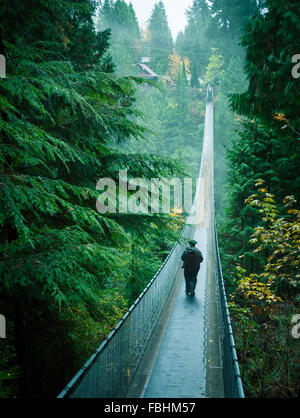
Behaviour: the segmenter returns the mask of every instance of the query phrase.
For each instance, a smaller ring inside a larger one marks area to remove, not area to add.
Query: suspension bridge
[[[179,239],[159,270],[135,302],[117,325],[57,397],[61,398],[243,398],[244,394],[227,303],[219,253],[215,221],[213,158],[213,109],[212,90],[208,86],[204,135],[201,162],[196,191],[192,209]],[[186,296],[185,291],[181,255],[186,245],[186,239],[195,239],[204,259],[198,275],[195,297]]]

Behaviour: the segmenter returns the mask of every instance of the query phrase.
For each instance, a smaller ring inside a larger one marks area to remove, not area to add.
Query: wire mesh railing
[[[215,224],[215,240],[216,248],[217,270],[220,294],[221,334],[221,338],[223,362],[223,370],[224,392],[226,398],[244,398],[244,392],[238,361],[234,339],[228,306],[225,287],[222,270],[219,250],[217,233]]]
[[[181,254],[185,245],[183,238],[188,238],[191,233],[191,226],[186,225],[181,234],[180,238],[171,251],[162,266],[135,302],[95,352],[62,391],[57,398],[71,397],[76,398],[120,398],[125,397],[131,384],[157,322],[177,276],[177,272],[181,264]]]

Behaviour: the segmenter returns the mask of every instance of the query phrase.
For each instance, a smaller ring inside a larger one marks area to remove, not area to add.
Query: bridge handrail
[[[215,221],[215,237],[216,253],[219,283],[222,321],[223,326],[222,329],[222,336],[223,370],[224,390],[226,398],[245,398],[238,360],[231,323],[227,300],[224,280],[222,270],[218,241],[216,223]]]
[[[180,262],[180,253],[183,248],[182,238],[187,237],[189,233],[190,226],[186,225],[181,232],[179,239],[175,244],[162,265],[148,284],[122,318],[96,350],[81,368],[59,394],[57,398],[72,397],[109,397],[116,398],[125,396],[141,359],[145,348],[150,338],[155,325],[164,305],[163,301],[165,301],[169,294],[176,277],[176,271],[178,270]],[[140,308],[144,315],[146,310],[141,307],[142,304],[147,305],[147,295],[154,292],[154,298],[150,294],[147,308],[149,311],[147,313],[149,320],[147,326],[138,323],[141,317],[136,313],[136,321],[131,320],[131,316]],[[110,379],[107,372],[113,373],[113,367],[119,378]],[[119,348],[114,342],[118,337],[120,333],[123,338],[119,338]],[[133,344],[135,353],[128,352]],[[121,349],[126,339],[128,340],[124,348],[126,352]],[[144,334],[142,339],[138,335],[138,331]],[[168,274],[164,274],[165,270],[171,270]],[[118,351],[118,354],[114,355],[114,351]],[[173,267],[168,265],[173,262]],[[98,359],[103,355],[103,359]],[[98,370],[93,372],[93,368]],[[89,377],[90,373],[94,376]],[[106,353],[105,357],[102,353]]]

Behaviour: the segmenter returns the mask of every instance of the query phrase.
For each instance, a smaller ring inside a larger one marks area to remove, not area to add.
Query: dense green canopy
[[[299,310],[299,201],[300,197],[299,146],[299,80],[293,72],[294,56],[300,53],[300,1],[260,0],[194,0],[186,11],[187,25],[173,42],[163,1],[156,2],[145,28],[140,28],[133,6],[125,0],[27,0],[11,0],[0,4],[0,52],[7,60],[6,78],[0,78],[0,310],[7,320],[7,336],[0,348],[0,397],[54,397],[112,329],[159,268],[180,233],[184,218],[174,212],[167,214],[98,213],[96,203],[99,193],[96,186],[99,179],[111,178],[119,191],[119,170],[128,170],[128,178],[196,177],[200,169],[207,83],[214,87],[215,195],[218,231],[223,268],[246,395],[254,397],[299,396],[299,343],[290,336],[290,320]],[[158,75],[158,81],[147,83],[139,78],[141,57],[150,57],[148,64]]]
[[[169,56],[172,52],[173,46],[173,41],[172,37],[171,32],[168,25],[167,17],[164,5],[162,1],[159,1],[154,7],[150,18],[148,28],[150,32],[150,41],[149,43],[151,59],[151,65],[154,70],[157,74],[161,75],[165,75],[168,70],[169,60]]]
[[[108,53],[110,29],[96,33],[93,21],[96,3],[90,0],[49,2],[40,0],[26,3],[15,1],[1,6],[1,52],[7,60],[7,78],[0,80],[0,135],[1,139],[0,160],[0,192],[1,210],[0,311],[8,318],[9,334],[3,360],[15,353],[20,372],[19,394],[23,396],[50,396],[55,394],[82,363],[147,283],[163,260],[165,251],[175,238],[176,228],[168,216],[157,217],[149,221],[147,215],[134,218],[129,215],[100,214],[96,209],[97,190],[96,183],[100,178],[109,177],[118,181],[118,170],[130,169],[129,177],[167,177],[179,173],[176,164],[158,156],[147,154],[128,155],[116,151],[119,145],[130,138],[140,139],[146,130],[135,122],[142,114],[134,107],[136,86],[142,80],[114,76],[111,58]],[[86,342],[82,336],[84,332],[90,332],[90,338]],[[118,1],[115,6],[122,8],[123,2]],[[145,252],[146,243],[152,259]],[[86,331],[79,324],[86,321]],[[159,224],[162,234],[156,232]],[[43,379],[43,373],[49,375],[47,379]]]

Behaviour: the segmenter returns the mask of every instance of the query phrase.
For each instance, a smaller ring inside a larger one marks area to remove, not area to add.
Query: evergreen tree
[[[257,1],[255,0],[212,0],[211,11],[217,24],[219,28],[225,35],[230,33],[231,37],[235,38],[240,36],[243,26],[248,22],[249,18],[257,12],[258,8]]]
[[[112,0],[104,0],[102,8],[100,4],[100,9],[98,12],[99,17],[101,20],[101,22],[98,22],[99,29],[103,29],[110,28],[113,23],[114,20],[113,15],[114,1]]]
[[[208,61],[210,50],[210,41],[206,35],[206,32],[211,18],[209,13],[209,9],[205,0],[194,0],[193,4],[186,12],[188,23],[184,32],[179,34],[176,41],[176,48],[181,57],[187,56],[191,64],[191,68],[192,82],[193,86],[198,86],[198,78],[200,77],[204,78],[205,70]]]
[[[132,4],[128,4],[123,0],[118,0],[114,3],[113,1],[107,0],[103,4],[102,8],[99,9],[97,25],[98,30],[104,30],[108,28],[111,32],[111,43],[110,52],[116,65],[116,73],[121,76],[128,75],[137,75],[137,69],[136,65],[139,60],[141,50],[140,31],[137,19]]]
[[[164,75],[167,73],[169,65],[169,57],[172,53],[173,47],[173,41],[172,37],[171,32],[168,25],[167,17],[164,5],[162,1],[159,1],[154,7],[152,14],[149,20],[148,28],[151,34],[151,38],[149,44],[150,49],[151,53],[151,66],[156,73],[160,75]]]
[[[297,82],[292,75],[292,57],[299,48],[300,44],[299,39],[300,32],[299,25],[299,6],[297,1],[291,1],[287,5],[275,0],[265,2],[268,12],[254,16],[246,27],[241,43],[246,48],[246,62],[245,69],[250,81],[248,90],[242,95],[232,97],[232,104],[235,110],[241,114],[251,117],[257,117],[276,129],[278,135],[283,137],[290,136],[297,139],[300,131],[298,113],[300,96],[297,87]],[[276,114],[283,114],[289,121],[289,126],[285,132],[281,131],[282,124],[278,124],[279,119],[275,118]]]
[[[206,69],[205,81],[212,86],[215,87],[215,93],[217,92],[217,88],[219,85],[223,76],[224,72],[223,68],[224,66],[224,60],[222,56],[216,48],[212,48],[211,55],[209,59],[209,62]]]
[[[259,9],[259,3],[255,0],[214,0],[210,6],[212,19],[210,20],[207,34],[216,47],[220,48],[225,59],[228,60],[232,57],[235,57],[244,53],[243,50],[239,44],[239,40],[242,32],[243,26],[248,22],[249,18],[255,14]]]
[[[269,150],[266,157],[270,159],[270,168],[266,174],[271,174],[268,184],[268,188],[282,199],[288,190],[298,201],[300,188],[298,167],[299,152],[298,141],[300,128],[298,114],[300,99],[297,82],[291,75],[292,62],[292,56],[299,46],[299,28],[300,16],[298,3],[295,1],[287,5],[274,0],[266,2],[268,13],[258,14],[252,18],[246,28],[242,41],[247,53],[245,70],[249,79],[249,86],[247,91],[241,94],[231,95],[231,102],[233,109],[241,115],[261,125],[263,129],[270,137],[267,144]]]
[[[0,186],[1,211],[0,310],[8,320],[8,336],[0,356],[1,366],[7,370],[5,384],[11,371],[18,365],[20,377],[12,384],[13,396],[30,397],[54,397],[121,317],[128,304],[125,291],[131,272],[130,256],[133,239],[137,237],[138,250],[143,256],[139,260],[159,259],[162,255],[160,239],[153,239],[147,254],[142,252],[140,247],[161,228],[168,235],[164,239],[168,247],[176,237],[176,227],[169,216],[152,218],[141,216],[134,224],[132,215],[101,214],[96,211],[96,183],[100,178],[109,177],[118,181],[118,170],[128,168],[132,177],[168,177],[178,173],[178,167],[160,157],[148,155],[128,155],[119,151],[118,144],[130,137],[138,139],[146,130],[134,122],[142,114],[133,108],[135,100],[135,86],[130,78],[119,78],[112,73],[113,65],[107,52],[109,45],[109,30],[96,33],[92,20],[95,10],[95,1],[85,0],[80,2],[59,0],[50,4],[45,0],[24,3],[15,0],[9,5],[1,8],[1,52],[7,59],[7,79],[0,79]],[[139,292],[155,271],[158,262],[147,263],[147,271],[134,292]]]
[[[242,39],[242,44],[246,49],[246,74],[249,80],[248,90],[231,95],[231,106],[243,122],[239,132],[239,138],[234,140],[229,152],[230,170],[229,184],[230,196],[229,215],[232,225],[226,229],[232,237],[243,236],[243,240],[226,238],[228,250],[233,245],[235,249],[229,252],[237,257],[246,251],[243,243],[247,243],[252,230],[258,220],[250,216],[243,216],[243,202],[247,195],[254,193],[253,187],[255,178],[264,178],[268,189],[282,199],[289,192],[299,200],[299,172],[297,163],[299,156],[297,143],[299,126],[296,114],[299,106],[299,94],[296,87],[296,83],[291,74],[291,57],[298,44],[299,32],[297,21],[299,17],[299,6],[295,3],[286,5],[274,0],[266,3],[267,13],[259,13],[251,18],[245,29],[245,34]],[[244,262],[250,272],[254,267],[246,256]],[[234,89],[229,86],[229,77],[224,85],[228,93]],[[287,99],[286,91],[290,92]],[[240,227],[235,226],[241,222]]]
[[[191,65],[191,87],[194,88],[199,88],[200,86],[198,70],[197,65],[195,61],[193,61]]]
[[[226,159],[226,151],[239,139],[237,134],[241,129],[241,121],[239,117],[235,117],[229,105],[228,96],[234,92],[239,93],[244,92],[247,88],[247,82],[245,73],[243,72],[244,60],[239,56],[230,59],[227,63],[221,59],[216,61],[224,64],[220,66],[210,66],[210,76],[218,81],[219,85],[214,90],[215,103],[214,104],[215,109],[214,116],[214,135],[215,151],[214,170],[215,190],[216,210],[218,225],[224,220],[225,214],[224,210],[226,206],[230,201],[228,195],[230,196],[230,188],[228,193],[226,187],[228,170],[231,164]],[[226,273],[226,267],[224,264],[224,273]],[[219,68],[220,73],[216,72]],[[214,72],[211,71],[214,67]]]
[[[291,237],[299,222],[297,209],[286,210],[291,203],[299,205],[300,192],[299,175],[299,122],[298,113],[300,96],[296,81],[292,75],[292,56],[299,47],[300,10],[298,2],[283,3],[277,0],[269,0],[264,3],[266,8],[263,13],[259,10],[249,21],[245,28],[241,43],[246,52],[246,61],[245,70],[249,83],[246,89],[230,95],[231,106],[242,123],[236,139],[232,141],[228,154],[230,166],[228,180],[229,204],[227,212],[228,220],[222,231],[222,240],[226,250],[224,257],[227,282],[232,284],[232,277],[237,276],[237,288],[233,293],[235,304],[233,309],[237,330],[243,322],[254,324],[255,331],[253,340],[249,341],[238,334],[238,350],[243,359],[243,366],[246,379],[246,389],[250,396],[273,396],[279,384],[286,396],[296,396],[298,383],[297,376],[290,371],[288,380],[285,373],[277,369],[277,364],[284,361],[283,356],[278,355],[276,363],[269,364],[270,352],[284,352],[290,358],[297,355],[296,347],[291,349],[285,337],[287,330],[286,316],[299,309],[299,302],[295,296],[299,285],[294,269],[298,263],[294,246],[295,241]],[[273,296],[276,304],[285,299],[285,304],[271,307]],[[275,205],[274,194],[283,202]],[[255,190],[255,181],[260,186],[259,193]],[[253,244],[260,242],[259,246],[253,250]],[[230,90],[229,83],[225,83],[225,89]],[[267,345],[268,357],[263,354]],[[250,350],[246,356],[246,343]],[[257,376],[259,371],[260,377],[258,383]],[[252,203],[245,206],[245,201]],[[288,363],[285,370],[290,370]]]

